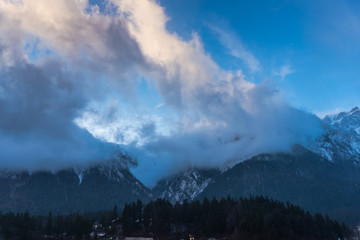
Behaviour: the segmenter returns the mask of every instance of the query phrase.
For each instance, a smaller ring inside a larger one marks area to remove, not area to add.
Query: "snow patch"
[[[354,129],[355,132],[360,135],[360,127],[358,127]]]
[[[79,182],[79,186],[82,182],[83,178],[83,170],[75,168],[74,169],[74,170],[76,174],[78,176]]]
[[[165,198],[169,199],[172,203],[181,202],[186,199],[193,200],[206,189],[206,188],[213,180],[210,178],[203,177],[197,170],[191,169],[187,171],[170,179],[164,180],[165,186],[165,190],[159,195],[161,198]]]

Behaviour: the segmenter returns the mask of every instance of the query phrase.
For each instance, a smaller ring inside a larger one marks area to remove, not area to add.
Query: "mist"
[[[291,107],[283,98],[280,90],[270,81],[263,80],[256,84],[239,69],[233,71],[222,69],[205,50],[200,38],[195,32],[188,42],[166,29],[168,19],[163,8],[156,1],[146,0],[134,1],[130,0],[106,1],[104,11],[84,0],[38,0],[10,1],[0,0],[0,167],[30,169],[58,169],[113,158],[119,151],[128,153],[138,161],[138,167],[132,169],[133,173],[148,186],[152,186],[159,179],[190,167],[209,168],[225,168],[263,152],[287,151],[296,143],[305,144],[322,132],[320,120],[313,114]],[[244,51],[248,57],[250,51],[242,47],[237,51]]]

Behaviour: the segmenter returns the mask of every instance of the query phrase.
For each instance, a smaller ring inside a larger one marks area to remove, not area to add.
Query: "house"
[[[103,227],[101,223],[97,221],[95,223],[94,221],[93,227],[92,225],[93,230],[98,230],[103,229]]]
[[[104,228],[102,224],[101,223],[97,221],[96,223],[95,221],[92,227],[93,231],[90,234],[90,238],[92,239],[99,238],[97,239],[102,239],[106,237],[106,233]]]
[[[114,230],[118,233],[119,233],[123,232],[123,227],[120,219],[118,218],[113,220],[112,220],[111,224],[111,228]]]
[[[90,238],[93,239],[97,238],[101,239],[106,237],[106,233],[102,231],[98,232],[94,232],[94,231],[90,233]]]

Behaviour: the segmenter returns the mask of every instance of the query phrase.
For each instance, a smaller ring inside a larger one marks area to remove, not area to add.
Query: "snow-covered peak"
[[[355,112],[360,110],[358,107],[355,107],[349,112],[353,113],[351,112]]]
[[[342,112],[337,114],[327,115],[323,120],[325,131],[310,147],[311,150],[319,154],[325,158],[331,161],[341,161],[348,162],[352,163],[356,165],[360,165],[360,109],[357,107],[355,107],[348,112]]]
[[[357,130],[360,126],[360,110],[358,107],[354,107],[348,112],[341,112],[337,114],[328,115],[322,120],[325,124],[333,126],[342,128],[346,130]],[[359,133],[358,130],[357,133]]]

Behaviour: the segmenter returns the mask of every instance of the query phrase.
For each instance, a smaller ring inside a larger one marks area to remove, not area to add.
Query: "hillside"
[[[33,214],[46,214],[50,211],[57,213],[63,213],[104,210],[112,208],[115,204],[121,207],[127,202],[142,199],[145,201],[152,199],[152,195],[151,191],[132,175],[127,168],[115,160],[102,163],[87,168],[67,169],[56,172],[41,171],[32,173],[28,172],[17,172],[2,170],[0,177],[0,211],[6,211],[23,212],[28,211]]]

